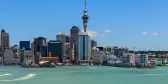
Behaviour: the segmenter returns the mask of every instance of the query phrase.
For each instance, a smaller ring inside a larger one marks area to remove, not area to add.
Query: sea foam
[[[5,73],[7,74],[1,74],[0,76],[8,76],[13,74]]]
[[[9,80],[0,80],[1,81],[20,81],[29,79],[34,77],[35,76],[37,75],[35,74],[29,74],[25,76],[20,78]]]

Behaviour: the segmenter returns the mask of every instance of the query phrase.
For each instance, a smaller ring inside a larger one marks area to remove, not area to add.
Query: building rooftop
[[[72,28],[80,28],[77,26],[72,26]]]
[[[3,30],[2,28],[1,32],[5,32],[4,28]]]
[[[78,36],[79,35],[89,35],[88,32],[79,32]]]
[[[63,32],[59,32],[59,35],[65,35],[65,33]]]

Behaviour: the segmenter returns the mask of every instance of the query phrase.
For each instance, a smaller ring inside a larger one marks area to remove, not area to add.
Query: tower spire
[[[86,0],[84,0],[84,2],[85,6],[84,7],[86,11]]]
[[[87,32],[87,26],[88,20],[89,18],[87,14],[87,10],[86,5],[87,5],[86,0],[84,0],[84,13],[82,17],[83,21],[84,32]]]

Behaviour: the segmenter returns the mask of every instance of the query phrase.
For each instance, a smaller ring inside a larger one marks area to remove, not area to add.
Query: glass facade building
[[[43,57],[47,57],[48,56],[47,53],[47,46],[42,46],[42,52],[41,56]]]
[[[46,46],[46,38],[42,37],[37,37],[39,38],[34,38],[33,44],[33,48],[35,49],[33,49],[35,57],[35,63],[38,63],[39,61],[39,56],[42,55],[42,48],[45,44]]]
[[[89,58],[91,55],[91,42],[90,37],[87,32],[80,32],[78,36],[78,54],[79,58],[77,59],[82,60],[91,60]]]
[[[50,52],[52,58],[53,57],[59,57],[59,61],[62,62],[63,50],[62,46],[62,42],[61,41],[51,40],[48,42],[48,57]]]
[[[97,47],[97,42],[95,40],[91,40],[91,44],[92,48],[95,47]]]
[[[24,49],[20,49],[20,63],[23,63],[24,61],[24,52],[25,50]]]
[[[30,50],[30,41],[20,41],[19,43],[20,49],[24,49],[23,48],[26,50]]]

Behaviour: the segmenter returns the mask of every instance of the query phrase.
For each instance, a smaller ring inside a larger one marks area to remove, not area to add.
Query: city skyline
[[[156,49],[154,50],[163,49],[168,50],[168,46],[166,46],[168,41],[166,36],[168,29],[166,29],[168,25],[166,20],[168,17],[166,16],[168,12],[166,9],[167,8],[166,4],[168,1],[164,0],[160,1],[156,0],[147,0],[149,1],[141,0],[136,1],[130,0],[126,1],[122,0],[118,1],[113,1],[107,0],[106,2],[100,1],[95,2],[91,1],[87,1],[88,5],[87,7],[90,17],[88,25],[88,31],[92,32],[94,35],[93,39],[97,40],[99,45],[111,45],[131,48],[135,46],[140,49]],[[79,26],[79,28],[83,30],[82,21],[81,17],[83,13],[83,0],[63,1],[53,1],[55,0],[47,1],[41,0],[31,1],[33,0],[25,1],[17,0],[15,1],[2,1],[0,4],[0,10],[2,10],[2,14],[0,14],[0,29],[4,28],[10,35],[10,40],[12,45],[17,44],[21,41],[28,40],[32,41],[35,38],[41,36],[45,37],[49,40],[55,40],[56,35],[60,32],[66,32],[68,35],[72,26]],[[99,5],[104,5],[100,7]]]

